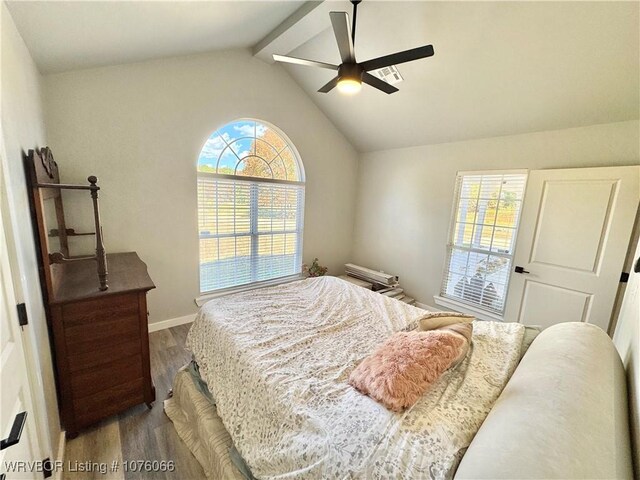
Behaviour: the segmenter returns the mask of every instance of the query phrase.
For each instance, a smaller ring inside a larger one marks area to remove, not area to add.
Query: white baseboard
[[[422,303],[418,302],[415,303],[416,307],[431,311],[439,311],[442,309],[437,308],[437,307]]]
[[[196,314],[192,314],[179,317],[165,320],[157,322],[150,323],[148,327],[149,332],[153,332],[192,322],[195,320]]]
[[[58,448],[56,455],[56,460],[62,463],[59,464],[64,464],[66,443],[66,438],[65,431],[61,431],[60,436],[59,434]],[[64,468],[62,468],[55,471],[54,478],[56,480],[63,480]]]

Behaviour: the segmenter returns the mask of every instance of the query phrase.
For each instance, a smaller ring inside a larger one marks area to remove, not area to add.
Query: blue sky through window
[[[238,158],[242,159],[248,155],[254,153],[251,149],[254,139],[262,137],[266,133],[268,126],[254,121],[241,120],[226,125],[210,135],[202,149],[198,161],[198,165],[204,165],[215,168],[220,157],[220,166],[234,168],[238,162]],[[230,143],[233,151],[224,148]],[[236,161],[231,161],[233,156]]]
[[[199,172],[237,175],[262,178],[271,178],[281,180],[300,180],[300,173],[298,159],[289,147],[288,141],[276,130],[259,121],[242,119],[228,124],[213,132],[206,141],[200,153],[197,164]]]

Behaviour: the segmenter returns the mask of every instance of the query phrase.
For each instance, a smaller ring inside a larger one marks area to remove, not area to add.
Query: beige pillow
[[[449,325],[461,323],[471,323],[475,318],[474,316],[456,312],[428,312],[418,321],[418,330],[424,331],[437,329]]]
[[[452,367],[455,367],[461,363],[465,358],[470,349],[470,345],[472,341],[473,325],[472,323],[457,323],[438,328],[437,330],[440,331],[450,332],[464,337],[466,341],[463,347],[460,351],[459,355],[452,365]]]

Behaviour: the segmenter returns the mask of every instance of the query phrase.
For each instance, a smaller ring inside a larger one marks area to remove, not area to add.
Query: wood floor
[[[90,430],[84,432],[74,439],[67,441],[65,452],[65,470],[63,478],[67,480],[110,479],[128,479],[196,480],[205,478],[203,471],[198,462],[178,436],[172,424],[163,411],[163,401],[171,387],[174,375],[179,368],[189,362],[191,356],[184,348],[186,337],[190,324],[150,333],[151,370],[156,390],[156,400],[151,411],[144,405],[137,406],[119,415],[107,420]],[[124,472],[122,466],[124,461],[136,460],[175,461],[175,472]],[[106,474],[99,471],[89,472],[71,471],[66,467],[75,465],[80,464],[105,462],[110,469]],[[119,467],[116,472],[110,470],[115,461]]]

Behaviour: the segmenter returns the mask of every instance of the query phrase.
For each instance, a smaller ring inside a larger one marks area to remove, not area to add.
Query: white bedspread
[[[515,323],[475,322],[472,349],[464,362],[444,375],[413,408],[401,414],[390,412],[378,403],[354,390],[347,382],[350,373],[358,363],[394,332],[413,326],[425,311],[331,277],[322,277],[231,295],[210,301],[201,310],[189,333],[187,343],[200,367],[200,372],[215,397],[218,412],[237,449],[258,479],[323,478],[390,478],[451,478],[463,454],[515,368],[519,359],[524,327]]]

